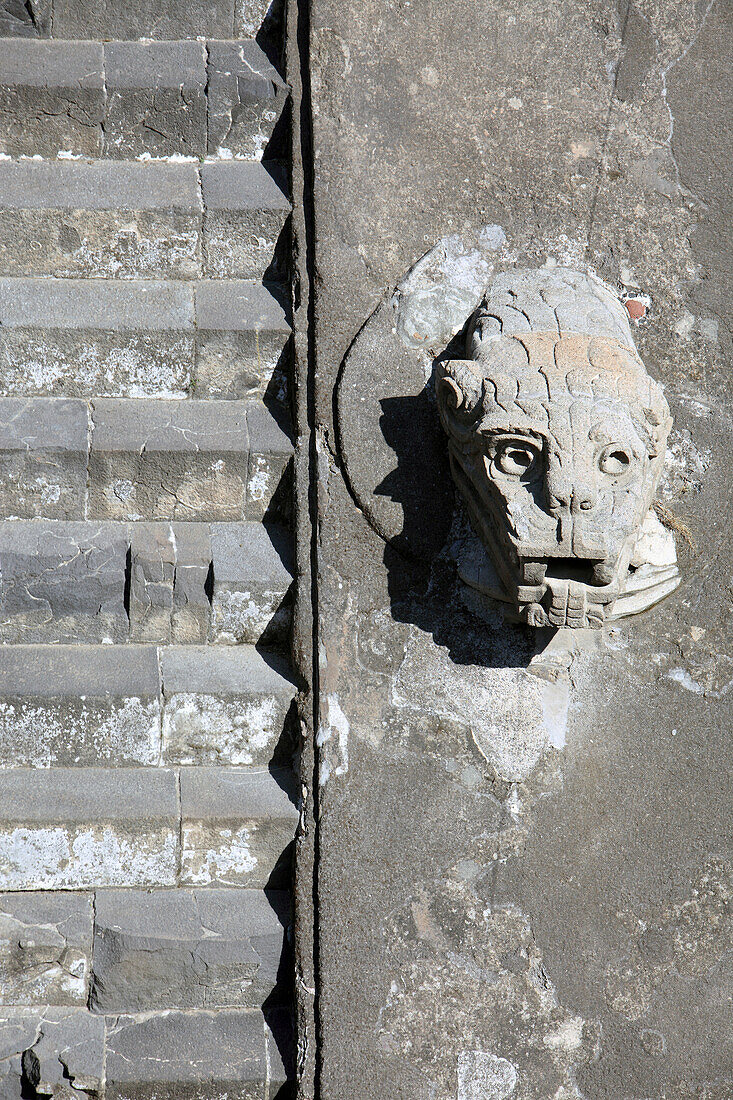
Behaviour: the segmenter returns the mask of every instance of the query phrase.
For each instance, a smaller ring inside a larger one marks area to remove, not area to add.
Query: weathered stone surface
[[[93,402],[91,451],[89,465],[89,515],[96,518],[127,519],[229,520],[242,518],[245,510],[248,440],[244,406],[240,402],[148,401],[101,399]]]
[[[253,40],[237,42],[212,41],[208,43],[208,155],[232,155],[261,160],[287,98],[287,87],[258,44]]]
[[[203,280],[195,285],[197,343],[195,396],[234,398],[269,394],[274,384],[277,388],[276,397],[281,398],[284,379],[274,376],[290,335],[290,327],[285,309],[272,289],[255,283],[238,280]]]
[[[163,6],[156,0],[131,0],[121,5],[115,0],[100,0],[92,9],[80,0],[54,0],[54,35],[59,38],[78,39],[90,38],[101,39],[179,39],[212,36],[226,37],[231,34],[233,15],[233,0],[198,0],[194,3],[184,0],[167,0]],[[248,7],[251,0],[243,0]]]
[[[295,1083],[297,1079],[294,1015],[291,1007],[281,1006],[268,1007],[265,1014],[266,1030],[266,1040],[269,1074],[269,1100],[286,1100],[295,1095]]]
[[[259,1007],[275,990],[283,947],[284,926],[289,920],[289,901],[287,893],[234,889],[187,890],[159,891],[99,891],[96,896],[95,919],[94,972],[90,1005],[99,1013],[137,1012],[173,1008]]]
[[[0,398],[0,510],[6,518],[80,519],[84,516],[87,473],[88,410],[82,401],[38,398]]]
[[[213,591],[211,611],[211,641],[220,644],[267,644],[283,640],[289,628],[291,616],[291,606],[287,598],[292,581],[292,565],[289,533],[278,526],[249,522],[238,524],[213,524],[211,530],[213,569]]]
[[[30,38],[47,38],[50,32],[52,0],[3,0],[0,4],[0,36],[16,36]]]
[[[292,444],[283,426],[284,418],[280,412],[276,416],[262,404],[250,404],[247,413],[250,447],[248,482],[247,518],[251,520],[288,518],[291,508],[291,488],[290,471],[292,452]]]
[[[184,768],[181,773],[182,832],[182,855],[181,882],[188,885],[241,885],[278,888],[288,884],[290,873],[290,849],[298,821],[294,777],[284,769],[250,771],[220,767]]]
[[[193,292],[190,284],[141,280],[132,282],[36,278],[0,279],[0,393],[82,397],[90,396],[161,397],[184,396],[189,390],[194,376],[195,348]]]
[[[91,895],[40,893],[31,892],[0,895],[0,1003],[4,1005],[29,1005],[86,1006],[89,991],[92,945],[92,899]]]
[[[128,530],[126,525],[52,521],[0,521],[0,643],[101,642],[126,641],[129,631],[129,622],[124,603]]]
[[[202,42],[188,41],[153,42],[107,42],[104,47],[105,71],[109,99],[105,127],[105,153],[117,157],[133,157],[146,153],[159,157],[177,155],[202,156],[206,153],[207,100],[206,48]]]
[[[106,1097],[110,1100],[146,1100],[149,1096],[161,1100],[218,1100],[224,1095],[231,1100],[261,1100],[267,1077],[263,1020],[259,1011],[230,1011],[185,1013],[173,1012],[138,1018],[123,1015],[108,1028],[106,1069],[107,1077]]]
[[[53,1007],[44,1009],[8,1008],[0,1010],[0,1094],[8,1100],[18,1100],[30,1096],[46,1096],[60,1099],[72,1096],[87,1096],[91,1100],[104,1092],[105,1022],[83,1009]]]
[[[131,543],[130,608],[130,636],[132,641],[143,642],[149,641],[170,642],[173,604],[173,592],[176,558],[173,531],[170,524],[135,523],[132,529]]]
[[[295,693],[295,688],[285,662],[273,655],[265,656],[249,646],[235,649],[191,646],[161,649],[160,658],[164,700],[163,721],[163,761],[169,764],[217,764],[244,765],[269,763],[277,754],[287,713]]]
[[[86,767],[105,762],[113,765],[156,764],[160,749],[160,708],[157,654],[153,647],[82,646],[74,645],[35,646],[15,645],[0,647],[0,762],[4,768]]]
[[[176,877],[178,825],[178,806],[175,775],[172,771],[151,769],[53,768],[8,770],[0,773],[0,889],[13,890],[84,888],[104,886],[173,885]]]
[[[267,272],[272,279],[284,273],[272,267],[276,244],[289,214],[291,207],[280,186],[260,163],[244,161],[205,162],[201,168],[201,182],[205,214],[203,231],[205,257],[204,274],[218,278],[259,279]]]
[[[263,27],[269,19],[276,17],[282,7],[278,0],[234,0],[234,36],[254,38]]]
[[[35,41],[19,38],[4,44],[0,60],[0,152],[13,156],[26,155],[56,156],[60,150],[94,157],[102,152],[103,124],[105,113],[104,55],[101,43],[83,42]]]
[[[211,565],[210,533],[207,525],[200,523],[177,523],[173,525],[176,561],[171,622],[171,642],[178,644],[193,644],[205,642],[208,634],[211,611],[209,588]]]
[[[132,163],[28,160],[24,161],[0,161],[0,187],[4,201],[0,213],[0,275],[42,275],[100,277],[192,278],[199,274],[200,258],[201,202],[195,165],[182,163]]]

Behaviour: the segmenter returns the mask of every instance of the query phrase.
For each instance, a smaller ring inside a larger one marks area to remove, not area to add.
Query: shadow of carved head
[[[514,272],[497,277],[469,324],[466,359],[446,361],[439,370],[436,386],[441,421],[448,435],[452,474],[486,553],[486,560],[468,571],[468,582],[507,605],[514,617],[534,625],[600,626],[605,620],[644,609],[677,585],[673,543],[650,511],[662,468],[671,418],[661,387],[649,376],[634,346],[624,306],[599,280],[565,269]]]

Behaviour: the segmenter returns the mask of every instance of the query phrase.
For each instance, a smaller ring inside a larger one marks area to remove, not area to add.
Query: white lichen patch
[[[517,1072],[515,1066],[507,1059],[481,1051],[468,1051],[460,1054],[458,1060],[458,1100],[505,1100],[514,1092],[517,1081]]]
[[[56,765],[93,765],[103,761],[125,764],[152,765],[158,763],[160,748],[160,701],[130,697],[118,702],[90,702],[65,699],[55,700],[0,700],[0,761],[4,767],[50,767]]]
[[[212,603],[211,618],[212,642],[219,644],[256,644],[270,623],[284,596],[284,592],[267,590],[255,593],[248,590],[238,591],[220,589],[215,592]]]
[[[350,727],[349,722],[342,708],[337,694],[331,693],[326,697],[324,714],[316,736],[316,745],[320,751],[319,780],[320,785],[325,785],[332,775],[341,776],[348,772],[349,762],[348,746]]]
[[[165,704],[163,718],[163,759],[165,763],[246,765],[269,762],[283,723],[283,710],[275,696],[224,698],[194,693],[180,693],[171,697]]]
[[[183,827],[182,867],[183,876],[186,882],[197,885],[208,885],[214,883],[229,885],[239,885],[247,881],[257,867],[258,861],[252,850],[252,842],[257,826],[242,826],[235,829],[195,823]]]

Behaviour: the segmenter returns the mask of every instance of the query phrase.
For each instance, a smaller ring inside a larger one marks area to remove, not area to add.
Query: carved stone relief
[[[674,590],[679,582],[673,536],[662,526],[652,508],[672,420],[660,386],[648,375],[635,349],[624,307],[598,279],[566,269],[512,271],[496,277],[467,327],[466,358],[439,362],[435,389],[441,421],[448,436],[451,471],[479,539],[463,551],[458,570],[463,581],[502,607],[506,617],[535,626],[598,628],[609,620],[643,611]]]

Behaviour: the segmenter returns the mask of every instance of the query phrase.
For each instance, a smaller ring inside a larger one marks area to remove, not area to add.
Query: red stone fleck
[[[632,320],[638,320],[644,317],[646,311],[646,307],[642,301],[630,299],[625,302],[625,306]]]

